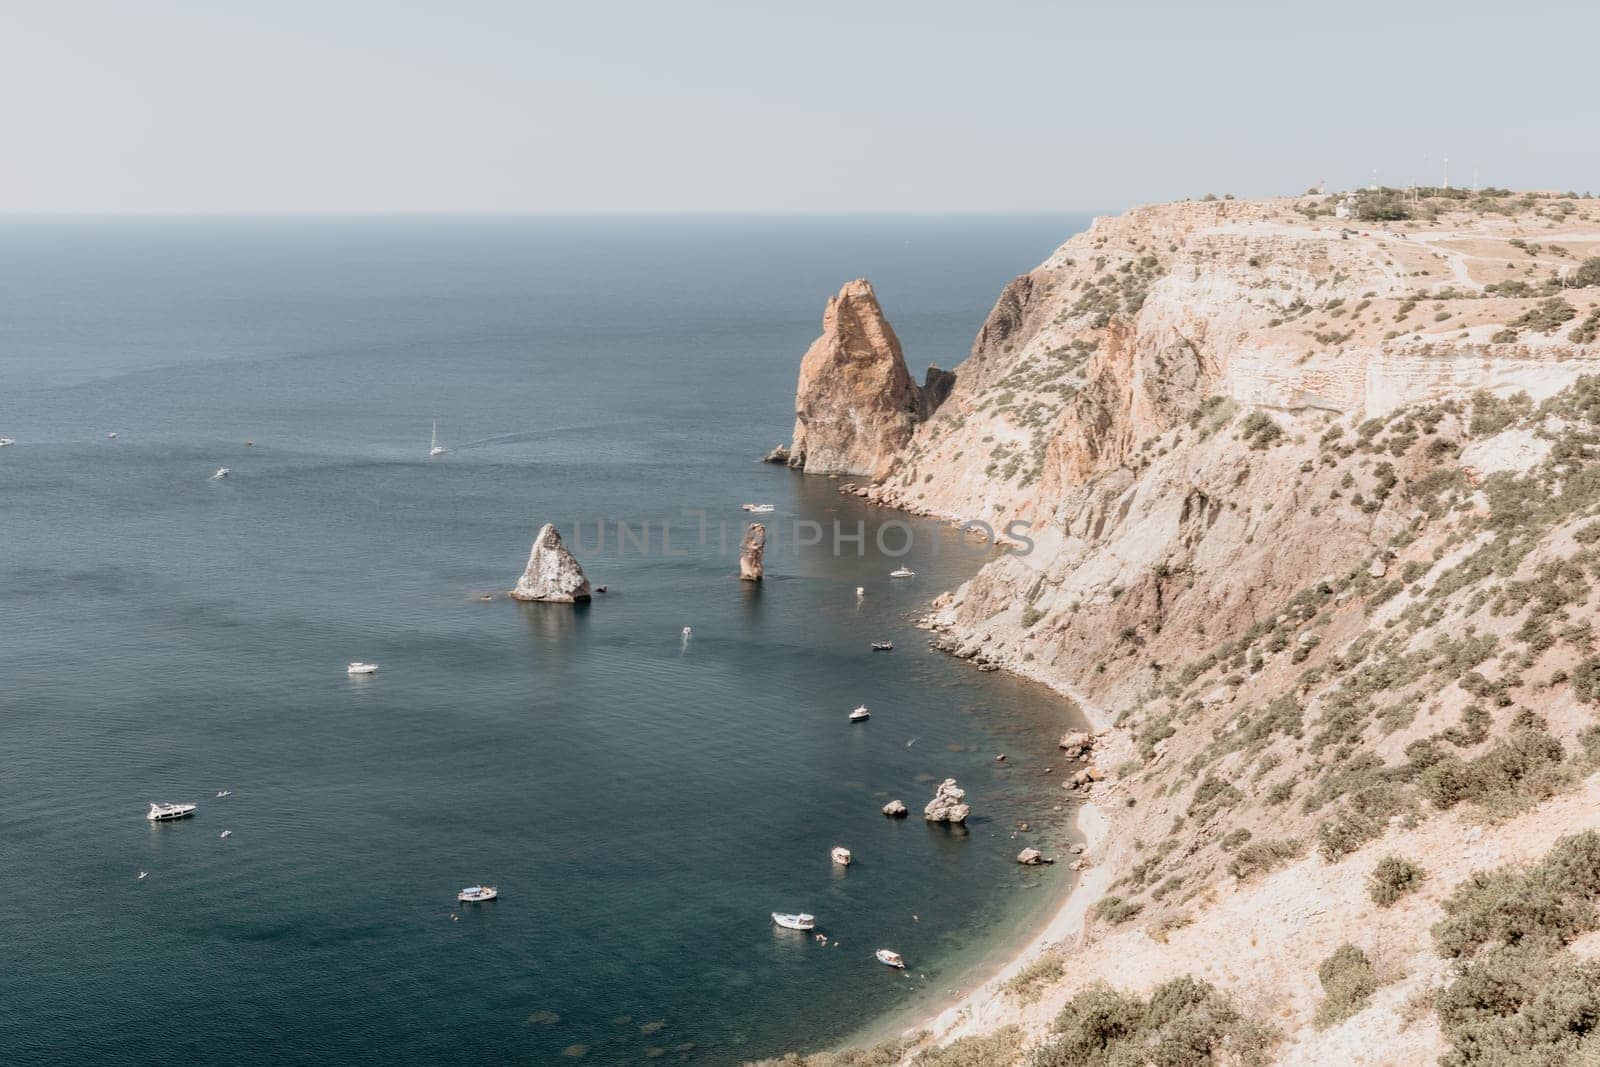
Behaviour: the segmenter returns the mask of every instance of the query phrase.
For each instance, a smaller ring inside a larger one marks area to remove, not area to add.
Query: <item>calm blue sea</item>
[[[1042,689],[933,654],[908,619],[982,562],[945,530],[837,496],[836,484],[754,462],[790,432],[795,371],[829,294],[855,275],[871,276],[915,368],[959,361],[999,288],[1088,221],[1056,218],[532,218],[62,219],[0,221],[0,436],[0,566],[0,1060],[8,1064],[725,1063],[838,1042],[969,980],[975,949],[1036,924],[1065,886],[1062,868],[1022,871],[1011,860],[1023,844],[1063,845],[1071,816],[1045,768],[1068,713]],[[608,594],[583,608],[506,601],[543,521],[557,522]],[[941,778],[958,777],[977,811],[965,833],[878,814],[892,796],[919,810]],[[750,499],[776,503],[766,583],[738,583],[733,549]],[[797,520],[866,533],[864,545],[792,547]],[[815,912],[830,946],[772,928],[773,909]],[[874,532],[888,520],[909,525],[916,545],[904,560],[880,552]],[[197,817],[167,826],[143,819],[149,801],[197,801]],[[456,890],[483,879],[501,887],[497,903],[457,907]],[[911,962],[902,975],[872,961],[885,945]],[[357,657],[383,665],[372,678],[345,675]],[[829,863],[835,843],[856,853],[848,872]],[[426,457],[433,418],[449,453]],[[889,581],[901,561],[917,578]]]

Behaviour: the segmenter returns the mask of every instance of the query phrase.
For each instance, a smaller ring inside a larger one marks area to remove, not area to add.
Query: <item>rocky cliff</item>
[[[1137,1062],[1179,1025],[1195,1062],[1370,1063],[1579,1062],[1600,1055],[1599,998],[1600,877],[1571,876],[1531,911],[1503,908],[1551,870],[1600,869],[1600,837],[1560,839],[1600,828],[1600,638],[1600,202],[1572,196],[1434,191],[1410,200],[1387,193],[1352,195],[1340,210],[1390,221],[1335,217],[1334,197],[1181,203],[1101,220],[1003,291],[945,401],[862,493],[880,502],[961,521],[1026,524],[969,583],[936,601],[928,624],[952,654],[1035,677],[1079,702],[1105,732],[1094,740],[1095,775],[1062,766],[1062,787],[1112,821],[1091,852],[1087,894],[1065,905],[1053,937],[932,1025],[935,1044],[958,1039],[984,1063]],[[1115,1035],[1092,1027],[1110,1011],[1123,1021]],[[1554,916],[1571,906],[1586,917],[1570,929]],[[905,1063],[930,1054],[919,1040],[906,1042]],[[1537,944],[1508,954],[1496,939]]]
[[[823,331],[802,358],[792,443],[786,452],[789,466],[811,473],[857,475],[877,479],[888,475],[896,454],[908,443],[917,425],[950,393],[955,376],[930,366],[924,387],[917,386],[907,369],[899,340],[884,315],[871,284],[863,278],[846,283],[828,302],[823,316]]]

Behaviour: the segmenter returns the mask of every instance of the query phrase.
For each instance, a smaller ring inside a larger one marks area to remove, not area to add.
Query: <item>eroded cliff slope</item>
[[[954,520],[1027,521],[1031,550],[1015,545],[935,606],[930,625],[953,654],[1027,673],[1076,698],[1102,726],[1091,776],[1060,769],[1061,783],[1111,821],[1091,856],[1093,892],[1072,935],[1031,955],[887,1054],[910,1063],[1024,1062],[1043,1067],[1104,1063],[1580,1063],[1600,1058],[1600,836],[1600,642],[1600,344],[1600,202],[1573,196],[1434,192],[1414,198],[1382,191],[1348,198],[1338,219],[1334,197],[1173,204],[1099,221],[1003,292],[942,408],[917,429],[868,497]]]

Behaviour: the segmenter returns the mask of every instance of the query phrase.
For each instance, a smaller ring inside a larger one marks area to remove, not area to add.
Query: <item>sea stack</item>
[[[964,823],[970,814],[970,806],[964,802],[965,791],[958,786],[954,778],[947,778],[938,786],[934,797],[925,808],[924,817],[926,821],[959,824]]]
[[[766,539],[766,527],[760,523],[750,523],[741,544],[740,561],[740,579],[747,581],[762,581],[764,573],[764,551]]]
[[[577,560],[566,548],[554,525],[546,523],[539,531],[533,543],[526,569],[509,596],[517,600],[573,603],[591,600],[590,584]]]
[[[919,420],[931,413],[932,408],[908,371],[898,338],[885,317],[870,283],[864,278],[846,283],[826,304],[822,333],[803,356],[796,396],[796,420],[787,458],[788,466],[810,473],[855,475],[880,480],[889,474],[896,454],[908,443]],[[929,373],[930,390],[941,400],[949,394],[955,377],[945,372]]]

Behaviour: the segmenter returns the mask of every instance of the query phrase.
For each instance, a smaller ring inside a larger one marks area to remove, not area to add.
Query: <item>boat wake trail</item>
[[[457,452],[469,449],[490,447],[501,445],[523,443],[556,434],[594,428],[592,425],[577,424],[568,426],[553,427],[537,430],[497,435],[451,446],[451,450]]]

